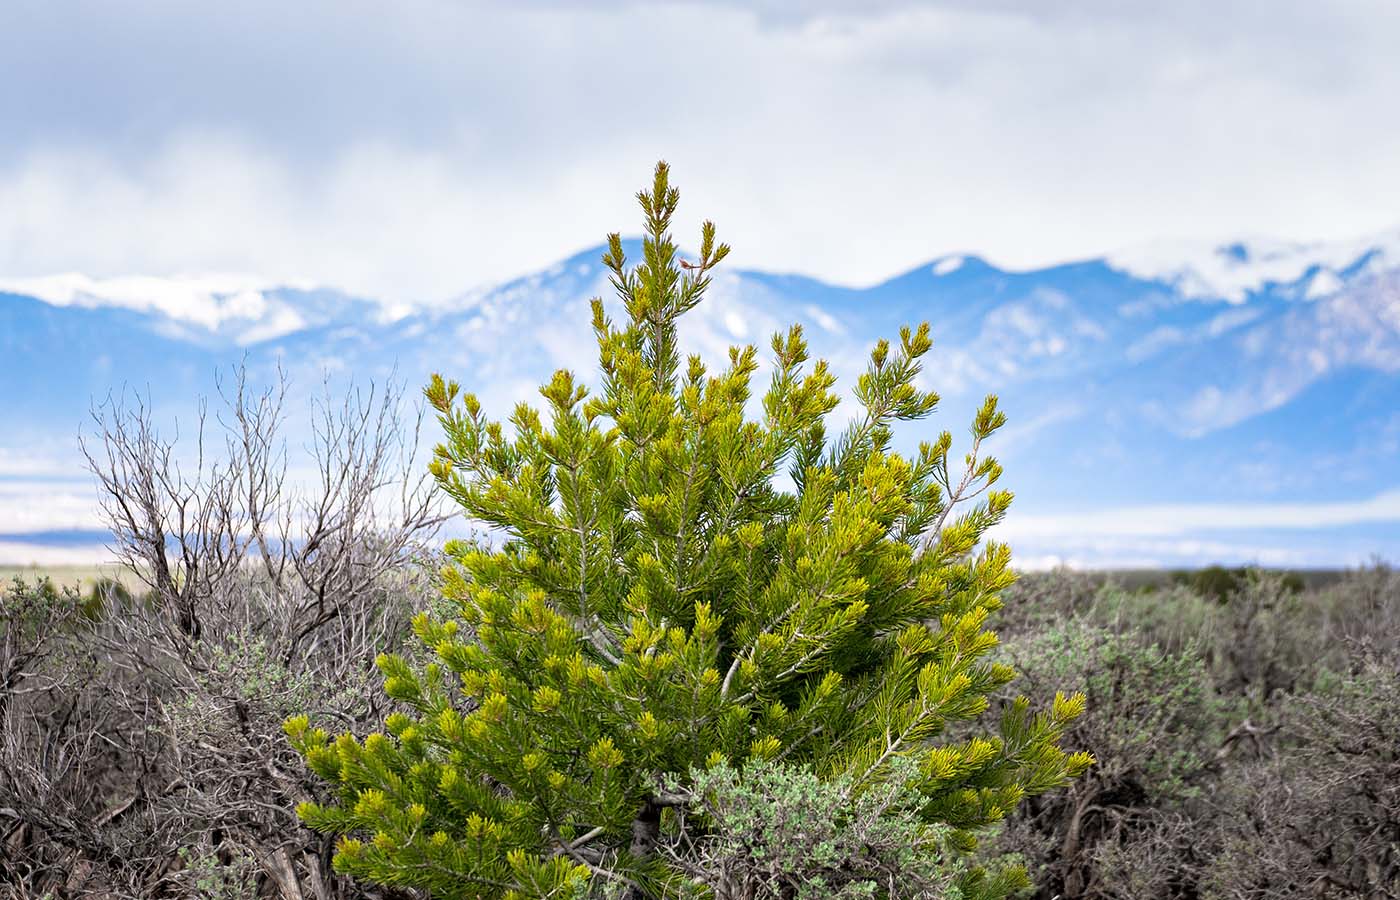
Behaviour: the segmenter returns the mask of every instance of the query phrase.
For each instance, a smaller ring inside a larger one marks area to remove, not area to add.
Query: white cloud
[[[114,563],[113,553],[104,545],[97,544],[78,546],[50,546],[38,544],[0,540],[0,566],[19,567],[34,567],[40,570],[61,566],[89,566]]]
[[[103,528],[92,485],[85,482],[38,480],[18,480],[14,481],[0,481],[0,535],[9,535],[56,531],[83,531]]]
[[[276,280],[301,277],[395,300],[434,299],[542,266],[614,229],[636,229],[632,195],[658,156],[672,161],[685,194],[683,238],[707,214],[736,248],[734,263],[867,283],[952,249],[974,248],[1007,265],[1049,262],[1148,238],[1266,231],[1296,238],[1334,238],[1391,227],[1400,204],[1400,121],[1382,113],[1400,92],[1400,8],[1383,0],[1321,5],[1255,2],[1158,4],[996,2],[736,4],[469,3],[409,0],[391,8],[359,3],[95,4],[61,0],[0,6],[0,275],[250,272]]]
[[[253,276],[224,274],[164,277],[130,276],[98,279],[78,272],[46,276],[10,278],[0,277],[0,291],[35,297],[57,306],[115,306],[167,315],[177,320],[213,329],[230,320],[258,320],[268,313],[268,303],[261,290],[275,286]],[[301,327],[301,322],[289,323],[283,318],[285,311],[277,311],[275,316],[288,331]],[[311,286],[304,283],[286,282],[279,286]]]
[[[1177,537],[1251,529],[1285,531],[1336,528],[1356,525],[1400,522],[1400,490],[1390,490],[1364,500],[1338,502],[1233,504],[1169,504],[1097,510],[1071,514],[1024,514],[1013,512],[999,529],[1001,539],[1014,541],[1082,536],[1108,538],[1148,538]]]
[[[1322,554],[1294,547],[1278,547],[1242,541],[1161,540],[1153,541],[1102,540],[1069,542],[1058,546],[1058,552],[1014,553],[1015,568],[1025,571],[1042,571],[1059,567],[1083,570],[1157,569],[1179,566],[1187,567],[1210,563],[1256,565],[1287,568],[1326,567],[1363,564],[1371,559],[1367,554],[1338,552],[1334,549]]]
[[[39,455],[36,448],[18,449],[0,446],[0,479],[19,478],[55,478],[72,475],[72,459],[60,459],[57,454]],[[71,453],[64,455],[71,457]]]

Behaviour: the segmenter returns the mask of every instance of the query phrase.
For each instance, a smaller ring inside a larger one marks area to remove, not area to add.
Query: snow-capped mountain
[[[407,307],[351,297],[339,292],[318,289],[310,283],[273,284],[250,276],[220,274],[166,278],[126,277],[99,279],[71,273],[62,275],[31,278],[0,278],[0,295],[27,296],[61,308],[130,310],[140,315],[148,330],[179,340],[211,346],[250,346],[335,322],[359,317],[386,323],[407,312]]]
[[[986,392],[998,392],[1011,421],[996,445],[1019,503],[1002,534],[1029,564],[1065,558],[1087,564],[1173,564],[1222,560],[1307,565],[1356,563],[1374,553],[1400,558],[1400,236],[1399,232],[1364,241],[1311,245],[1256,241],[1213,246],[1157,245],[1030,271],[1007,271],[973,255],[945,256],[869,288],[842,287],[799,276],[722,270],[706,303],[689,315],[691,349],[715,360],[733,343],[767,344],[769,334],[797,320],[848,386],[876,337],[894,335],[901,324],[931,321],[936,342],[923,378],[945,398],[932,424],[906,432],[910,441],[945,427],[963,435],[970,412]],[[0,437],[0,562],[37,543],[33,533],[83,529],[82,502],[49,503],[53,516],[23,514],[42,496],[87,490],[71,478],[72,445],[93,399],[127,387],[147,393],[161,416],[188,416],[218,368],[244,360],[255,374],[281,366],[308,391],[326,378],[420,383],[435,369],[460,380],[503,418],[557,367],[592,373],[594,361],[586,300],[610,292],[596,247],[531,276],[430,307],[395,305],[304,285],[276,285],[235,277],[94,280],[78,276],[0,281],[0,395],[9,414]]]
[[[1106,257],[1109,266],[1151,280],[1168,283],[1184,296],[1206,300],[1223,300],[1237,304],[1270,290],[1289,289],[1305,299],[1314,299],[1332,293],[1356,277],[1400,266],[1400,230],[1348,241],[1302,243],[1260,239],[1222,245],[1204,242],[1163,242],[1126,248]]]

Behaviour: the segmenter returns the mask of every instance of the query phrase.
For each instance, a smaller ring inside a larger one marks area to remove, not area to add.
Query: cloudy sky
[[[1343,238],[1400,225],[1400,5],[1391,0],[1134,2],[1033,0],[693,3],[242,0],[236,3],[4,0],[0,11],[0,275],[237,273],[321,281],[391,299],[429,301],[543,266],[637,221],[630,197],[659,156],[674,163],[687,224],[712,216],[744,266],[805,272],[848,283],[868,283],[946,252],[974,250],[1011,266],[1058,260],[1161,237]]]

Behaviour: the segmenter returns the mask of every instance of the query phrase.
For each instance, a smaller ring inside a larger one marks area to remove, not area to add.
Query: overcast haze
[[[742,265],[866,284],[946,252],[977,251],[1004,265],[1028,265],[1090,255],[1152,238],[1253,235],[1306,239],[1346,237],[1400,225],[1400,4],[1390,1],[1312,3],[595,3],[323,2],[133,3],[5,0],[0,14],[0,276],[78,271],[97,276],[220,271],[313,280],[398,300],[432,300],[540,267],[638,221],[630,198],[659,156],[674,163],[686,226],[712,216]]]

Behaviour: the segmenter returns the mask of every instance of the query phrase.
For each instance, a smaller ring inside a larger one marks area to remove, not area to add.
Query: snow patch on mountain
[[[932,274],[939,277],[949,275],[961,268],[965,261],[965,257],[961,255],[952,255],[941,258],[934,263],[931,268]]]
[[[1347,278],[1400,264],[1400,230],[1358,239],[1330,242],[1295,242],[1261,239],[1225,244],[1191,241],[1158,242],[1126,248],[1108,255],[1104,260],[1110,267],[1139,278],[1168,283],[1189,299],[1223,300],[1239,304],[1271,286],[1300,286],[1305,299],[1315,299],[1336,292]]]
[[[838,319],[814,304],[807,304],[802,307],[803,312],[814,322],[826,332],[834,335],[843,336],[847,335],[847,330]]]
[[[1308,279],[1303,295],[1306,299],[1313,300],[1329,296],[1342,289],[1345,283],[1337,273],[1328,269],[1320,269]]]
[[[258,321],[268,314],[269,301],[264,292],[275,286],[254,276],[223,274],[168,277],[131,276],[99,279],[76,273],[40,277],[0,279],[0,290],[36,298],[56,306],[119,307],[147,313],[158,313],[178,322],[199,326],[212,331],[233,320]],[[287,286],[310,289],[310,285],[283,284]],[[285,327],[292,323],[284,317],[281,324]]]

